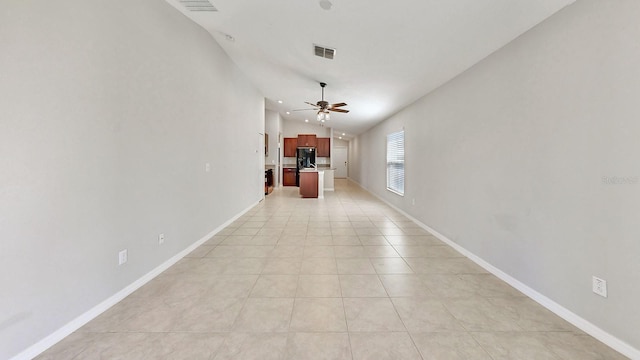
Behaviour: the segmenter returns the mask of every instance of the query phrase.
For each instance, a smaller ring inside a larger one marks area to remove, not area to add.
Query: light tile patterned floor
[[[491,359],[625,359],[620,355],[551,313],[459,254],[403,216],[351,183],[337,179],[335,192],[327,192],[325,200],[299,199],[296,187],[274,191],[264,201],[174,266],[72,335],[42,354],[38,359],[261,359],[354,359],[432,359],[445,360]]]

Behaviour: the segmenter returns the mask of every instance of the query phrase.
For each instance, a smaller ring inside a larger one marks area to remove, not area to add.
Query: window
[[[387,135],[387,189],[400,195],[404,195],[404,131],[397,132]]]

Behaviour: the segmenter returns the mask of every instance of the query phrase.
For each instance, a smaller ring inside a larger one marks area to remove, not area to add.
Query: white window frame
[[[405,176],[405,160],[404,156],[405,152],[405,137],[404,130],[388,134],[386,138],[386,186],[387,190],[401,196],[404,196]]]

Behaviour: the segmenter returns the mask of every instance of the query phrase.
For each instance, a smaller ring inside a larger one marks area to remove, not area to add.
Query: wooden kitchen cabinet
[[[295,157],[297,156],[296,152],[298,144],[298,139],[296,138],[284,138],[284,157]]]
[[[315,134],[298,134],[297,142],[297,146],[300,147],[316,147],[317,145],[317,139]]]
[[[318,172],[314,171],[304,171],[300,173],[300,195],[304,198],[318,198]]]
[[[284,168],[283,171],[283,186],[296,186],[296,169],[294,168]]]
[[[330,138],[317,138],[317,149],[316,156],[319,157],[330,157]]]

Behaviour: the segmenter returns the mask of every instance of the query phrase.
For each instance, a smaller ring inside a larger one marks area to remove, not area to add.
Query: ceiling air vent
[[[217,12],[218,10],[207,0],[178,0],[188,11],[197,12]]]
[[[314,47],[315,55],[321,57],[328,59],[334,59],[335,54],[336,50],[331,48],[327,48],[322,46],[316,45],[314,45]]]

